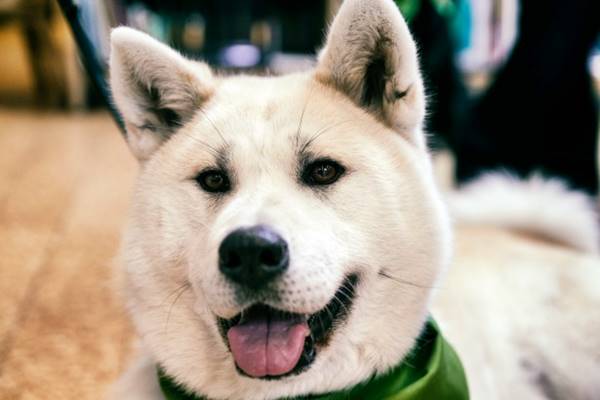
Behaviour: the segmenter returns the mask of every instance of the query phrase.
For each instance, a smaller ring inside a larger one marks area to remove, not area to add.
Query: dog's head
[[[415,46],[404,20],[391,0],[346,0],[333,24],[314,71],[281,77],[217,77],[206,64],[192,62],[147,36],[127,28],[118,28],[112,33],[111,82],[115,101],[125,120],[129,145],[142,164],[134,195],[131,220],[123,243],[128,302],[137,329],[159,365],[189,389],[213,398],[262,399],[332,391],[353,385],[400,362],[413,345],[424,321],[431,289],[448,258],[449,228],[434,184],[422,129],[425,101]]]

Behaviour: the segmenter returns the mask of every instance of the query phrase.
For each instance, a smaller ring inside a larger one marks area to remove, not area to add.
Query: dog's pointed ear
[[[206,64],[189,61],[174,50],[145,34],[130,28],[120,27],[113,30],[111,34],[110,79],[113,99],[124,120],[127,132],[127,137],[131,150],[138,159],[145,160],[170,136],[183,124],[191,119],[195,113],[211,95],[214,89],[214,79],[210,69]]]
[[[331,25],[324,49],[321,51],[316,71],[317,80],[336,89],[349,97],[354,103],[372,113],[384,123],[400,133],[419,147],[425,147],[422,125],[425,113],[425,101],[423,85],[419,67],[416,47],[407,25],[397,7],[392,0],[345,0]]]

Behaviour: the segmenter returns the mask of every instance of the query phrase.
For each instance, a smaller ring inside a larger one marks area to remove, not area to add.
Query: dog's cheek
[[[194,199],[190,195],[189,191],[178,182],[166,182],[153,177],[150,170],[149,176],[142,176],[135,193],[132,224],[138,234],[138,244],[143,247],[154,268],[154,274],[160,279],[164,279],[165,275],[171,280],[181,282],[188,279],[187,274],[187,263],[186,256],[189,252],[197,232],[195,221],[198,217]]]
[[[427,302],[440,270],[447,261],[446,250],[448,239],[446,218],[440,209],[438,195],[419,166],[424,162],[404,150],[404,146],[395,146],[397,154],[387,159],[388,152],[381,150],[376,153],[381,155],[369,165],[359,168],[330,200],[340,220],[350,226],[338,237],[345,237],[345,248],[363,273],[351,316],[346,326],[341,327],[341,335],[352,339],[360,365],[371,365],[373,369],[382,370],[396,363],[412,347],[412,339],[417,335],[426,315]]]
[[[288,242],[290,253],[290,268],[278,286],[279,295],[284,306],[298,312],[315,313],[328,303],[346,276],[356,271],[351,252],[354,241],[350,239],[353,234],[351,225],[340,219],[326,199],[317,198],[309,192],[301,192],[295,196],[285,199],[286,208],[281,208],[278,213],[271,216],[272,220],[278,221],[279,228]]]

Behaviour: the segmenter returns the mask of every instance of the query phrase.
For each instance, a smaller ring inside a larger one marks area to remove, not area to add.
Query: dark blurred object
[[[100,103],[108,106],[119,122],[118,116],[112,109],[106,82],[110,26],[128,25],[141,30],[170,45],[189,57],[206,61],[218,68],[233,70],[259,70],[272,69],[276,72],[285,72],[304,68],[312,62],[314,51],[320,43],[324,31],[326,10],[329,3],[325,0],[301,3],[290,0],[255,0],[251,1],[231,0],[226,2],[215,0],[196,1],[190,0],[174,0],[167,2],[152,0],[108,0],[102,3],[91,0],[58,0],[68,21],[80,51],[83,62],[94,86]]]
[[[434,149],[448,146],[453,147],[455,138],[466,110],[466,91],[455,61],[457,52],[451,29],[452,14],[444,13],[440,6],[430,0],[422,0],[418,7],[413,7],[414,13],[406,13],[409,17],[409,26],[419,48],[421,66],[429,98],[428,107],[428,117],[426,123],[426,131],[433,134],[430,138],[430,144]]]
[[[0,2],[0,21],[3,25],[18,24],[27,57],[27,65],[30,69],[28,74],[32,82],[29,96],[22,92],[12,94],[10,103],[19,104],[27,104],[25,97],[30,97],[36,105],[41,107],[64,108],[77,106],[81,104],[82,92],[81,88],[83,80],[74,62],[73,51],[68,38],[64,34],[64,27],[54,1],[50,0],[15,0]],[[4,55],[4,57],[15,57],[14,53]]]
[[[64,72],[64,58],[56,56],[59,50],[57,45],[49,34],[54,12],[53,3],[48,0],[22,0],[20,4],[22,27],[35,83],[34,91],[38,105],[65,107],[67,103],[67,94],[63,87],[57,86],[57,82],[63,81],[62,73]]]
[[[100,53],[85,31],[79,14],[80,10],[73,0],[57,0],[60,6],[69,23],[72,32],[82,57],[82,61],[97,95],[97,101],[102,105],[108,108],[124,135],[125,129],[124,124],[119,114],[112,103],[107,81],[105,77],[106,63],[101,58]]]
[[[589,55],[600,31],[600,0],[575,0],[568,2],[557,0],[521,0],[520,34],[512,54],[489,89],[473,106],[454,146],[457,157],[457,178],[462,183],[489,169],[504,167],[523,175],[539,170],[548,174],[561,176],[577,187],[593,193],[597,192],[598,179],[596,167],[596,144],[598,132],[598,108],[587,66]]]
[[[322,41],[325,23],[326,0],[303,2],[289,0],[231,0],[227,1],[211,0],[200,1],[186,0],[175,0],[167,2],[155,0],[129,0],[124,2],[127,20],[127,24],[147,32],[176,48],[188,56],[205,60],[217,67],[232,69],[264,68],[269,66],[270,57],[274,54],[282,52],[312,54]]]

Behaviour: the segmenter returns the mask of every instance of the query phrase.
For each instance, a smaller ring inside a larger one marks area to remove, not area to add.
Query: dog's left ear
[[[127,27],[120,27],[113,30],[111,36],[110,79],[113,99],[124,120],[127,132],[127,140],[134,155],[141,161],[148,159],[157,148],[177,131],[179,127],[189,121],[214,92],[215,80],[209,67],[204,63],[190,61],[174,50],[143,33]]]
[[[349,97],[356,104],[374,115],[384,123],[401,134],[418,147],[424,148],[425,142],[422,127],[425,111],[425,101],[423,85],[419,67],[416,47],[405,21],[392,0],[345,0],[342,5],[330,28],[325,47],[320,54],[316,72],[317,80],[336,89]]]

